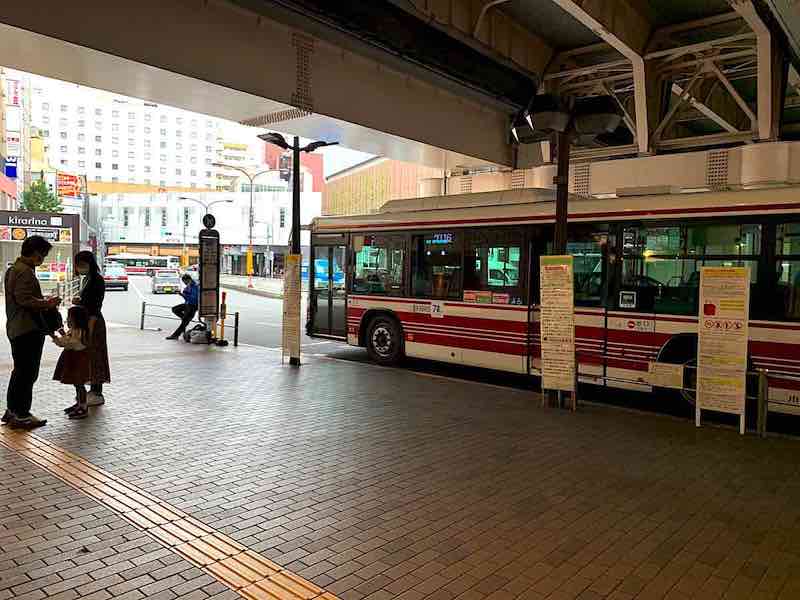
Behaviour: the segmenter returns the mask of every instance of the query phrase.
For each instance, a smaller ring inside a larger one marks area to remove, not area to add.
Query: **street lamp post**
[[[205,203],[197,199],[183,196],[179,196],[179,200],[194,202],[204,207],[205,213],[208,214],[212,205],[222,203],[233,203],[232,199],[215,200],[209,203]],[[183,222],[183,260],[187,263],[183,266],[188,266],[188,257],[186,239],[186,219],[184,215]]]
[[[285,150],[292,150],[293,156],[293,174],[292,178],[293,186],[291,244],[291,255],[301,255],[300,210],[300,152],[310,153],[322,147],[339,144],[336,142],[326,142],[318,141],[312,142],[301,148],[299,137],[295,135],[291,146],[282,134],[272,132],[257,136],[267,143],[273,144]],[[295,366],[300,366],[299,349],[298,341],[298,356],[290,356],[290,365]],[[300,309],[298,297],[296,309],[299,318]],[[298,271],[302,270],[302,261]],[[285,293],[284,303],[287,299]]]
[[[265,173],[280,171],[275,169],[268,169],[252,174],[245,169],[237,166],[223,163],[212,163],[212,166],[220,168],[226,168],[238,171],[248,178],[250,182],[250,197],[249,220],[249,240],[247,265],[248,275],[248,288],[253,288],[252,276],[253,274],[253,228],[254,214],[253,210],[254,192],[254,180]]]

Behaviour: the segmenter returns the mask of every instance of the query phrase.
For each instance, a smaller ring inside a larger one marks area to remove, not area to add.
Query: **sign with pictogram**
[[[699,410],[711,410],[735,414],[743,418],[745,410],[750,282],[750,272],[748,267],[702,267],[700,281],[699,324],[698,331],[697,422],[699,426]]]

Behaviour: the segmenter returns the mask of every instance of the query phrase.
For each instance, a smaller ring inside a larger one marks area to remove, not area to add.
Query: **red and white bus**
[[[115,263],[124,266],[127,275],[142,275],[153,276],[155,273],[163,271],[177,271],[180,267],[180,261],[179,257],[173,256],[155,256],[125,253],[109,255],[105,258],[105,263]]]
[[[646,374],[651,360],[692,365],[696,362],[699,270],[701,266],[750,266],[751,278],[749,367],[769,369],[770,410],[800,414],[800,187],[604,199],[571,198],[568,252],[574,256],[576,345],[581,382],[650,392]],[[346,340],[350,345],[365,346],[374,362],[395,365],[404,355],[538,376],[540,351],[538,316],[539,256],[550,252],[553,235],[554,207],[552,190],[525,189],[466,195],[391,201],[378,214],[317,218],[312,225],[312,261],[326,260],[330,272],[327,278],[311,270],[308,334]],[[686,368],[685,388],[694,388],[694,371]],[[347,273],[336,281],[336,271]]]

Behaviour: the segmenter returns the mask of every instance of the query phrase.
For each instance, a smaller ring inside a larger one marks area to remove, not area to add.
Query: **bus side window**
[[[567,245],[567,253],[573,256],[574,301],[576,306],[602,306],[607,286],[607,263],[606,259],[608,240],[608,235],[604,228],[577,225],[570,229]]]
[[[402,295],[405,251],[405,241],[404,236],[388,235],[368,235],[360,237],[359,244],[354,245],[354,258],[352,288],[352,293],[376,295]]]
[[[412,236],[412,295],[419,298],[450,299],[461,300],[462,296],[461,274],[462,264],[462,256],[460,234],[452,231],[441,231]]]
[[[524,282],[521,276],[521,265],[523,242],[523,233],[521,229],[499,228],[488,229],[465,230],[464,293],[467,299],[473,298],[475,292],[492,292],[492,304],[523,304],[527,301],[524,292]]]

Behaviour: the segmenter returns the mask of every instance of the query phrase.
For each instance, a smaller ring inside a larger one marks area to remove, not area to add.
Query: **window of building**
[[[166,123],[167,121],[167,116],[165,115],[161,115],[160,118],[160,122],[162,123]]]
[[[86,148],[81,146],[79,146],[78,149],[78,154],[85,154]]]
[[[128,167],[128,171],[131,172],[135,172],[136,168],[135,164],[129,164]]]
[[[211,178],[212,176],[212,172],[210,171],[206,171],[205,174],[207,178]]]
[[[149,152],[144,152],[144,156],[143,154],[144,160],[151,160],[151,153]]]
[[[161,128],[160,131],[160,135],[162,136],[166,136],[167,134],[167,129],[163,128]]]
[[[149,165],[145,165],[144,168],[144,172],[146,173],[150,173],[151,171],[151,167]]]
[[[130,134],[134,134],[136,131],[136,126],[134,125],[129,125],[128,128],[128,133]]]
[[[68,137],[68,136],[67,132],[63,131],[61,131],[60,134],[60,138],[63,139],[67,139]]]
[[[95,150],[95,155],[98,156],[102,156],[102,149],[98,148],[96,149]]]
[[[144,226],[146,227],[150,227],[151,225],[151,209],[147,206],[144,210]]]
[[[151,113],[145,113],[144,118],[144,119],[146,122],[150,122],[152,118],[152,117]]]
[[[135,146],[136,144],[136,139],[134,138],[129,138],[128,141],[129,148],[131,146]]]
[[[192,156],[190,160],[191,164],[197,164],[197,158],[196,156]]]
[[[144,179],[144,185],[149,185],[151,184],[151,180],[148,178]]]
[[[184,207],[183,210],[183,223],[184,227],[189,227],[190,225],[190,208],[188,207]]]
[[[120,138],[117,136],[112,136],[112,144],[117,145],[119,145]]]
[[[42,105],[42,110],[45,111],[49,111],[50,109],[50,104],[46,102],[43,102]]]
[[[102,130],[103,128],[103,123],[99,121],[97,121],[96,120],[95,125],[96,130]]]
[[[206,146],[205,149],[205,151],[209,153],[213,151],[212,147],[210,146]]]
[[[85,168],[86,164],[85,161],[81,160],[77,162],[79,163],[78,164],[79,168]]]
[[[176,118],[176,122],[178,125],[182,125],[183,121],[183,118],[179,116],[177,117]]]
[[[160,167],[159,171],[161,175],[166,175],[166,167]]]
[[[68,123],[67,119],[66,118],[63,118],[59,119],[59,126],[62,127],[66,127]]]
[[[118,158],[119,154],[119,151],[115,149],[113,150],[112,151],[112,158]]]
[[[151,128],[147,126],[145,126],[144,129],[144,133],[146,134],[150,134],[151,132]]]
[[[81,106],[77,107],[77,112],[80,116],[81,115],[85,114],[85,108],[84,106]]]
[[[176,155],[175,158],[176,162],[183,162],[183,159],[181,155]]]
[[[148,148],[151,147],[151,140],[147,139],[145,139],[144,142],[144,147]]]
[[[492,291],[492,304],[523,304],[523,297],[520,265],[523,247],[523,231],[517,229],[469,230],[465,234],[464,295],[471,291]]]
[[[166,187],[166,181],[164,180],[160,180],[159,182],[159,186],[162,187]]]
[[[161,212],[161,227],[166,227],[167,225],[167,209],[162,207]]]
[[[50,131],[46,129],[42,130],[42,137],[45,138],[49,137],[50,135]],[[80,135],[79,138],[80,140]]]
[[[128,115],[128,119],[130,120],[134,120],[136,117],[136,113],[134,112],[129,112]]]
[[[68,151],[68,147],[66,146],[60,146],[60,152],[65,153]]]
[[[178,176],[182,175],[182,170],[180,168],[176,168],[175,171],[175,175]]]
[[[101,143],[102,141],[102,136],[98,136],[100,135],[96,136],[95,135],[94,139],[96,143]]]
[[[412,295],[416,297],[442,299],[462,299],[461,278],[462,258],[460,233],[449,231],[427,233],[423,235],[416,235],[412,237],[411,261],[412,267]]]
[[[62,159],[61,158],[60,163],[63,166],[67,166],[68,164],[68,160],[66,159]]]
[[[166,158],[166,154],[161,154],[160,157],[160,161],[162,162],[166,162],[167,156]]]
[[[49,116],[45,115],[42,118],[43,125],[44,124],[49,124],[50,120]]]
[[[101,108],[96,108],[95,111],[95,115],[100,116],[102,116],[103,112]]]
[[[190,174],[192,177],[196,177],[197,175],[197,171],[194,169],[193,168],[190,172]]]
[[[176,142],[175,146],[176,150],[182,150],[182,143],[180,142]]]
[[[118,118],[120,115],[119,110],[112,110],[112,117],[114,118]]]
[[[112,126],[112,132],[119,132],[119,128],[120,128],[118,123],[113,123]]]
[[[208,133],[207,135],[206,133],[206,140],[210,141],[214,139],[214,137],[212,133]]]
[[[77,136],[78,141],[85,141],[86,136],[85,135],[84,133],[79,133]]]
[[[352,289],[353,293],[379,294],[384,295],[403,295],[403,280],[405,249],[405,236],[363,235],[365,236],[354,236],[353,244],[355,253]]]
[[[68,106],[64,104],[63,103],[60,107],[60,111],[63,113],[67,112],[68,110]]]
[[[162,149],[166,149],[167,147],[167,143],[165,141],[161,141],[160,144],[160,148]]]
[[[81,119],[79,120],[78,120],[77,124],[79,128],[85,128],[85,120]]]
[[[175,132],[175,136],[178,137],[182,137],[182,131],[180,130],[176,130]]]
[[[130,224],[130,209],[126,207],[123,207],[122,211],[123,221],[123,226],[127,228]]]
[[[96,175],[95,177],[95,181],[102,181],[102,177],[100,175]]]
[[[119,182],[119,178],[117,176],[113,176],[112,178],[112,182],[114,183]]]
[[[285,228],[286,226],[286,208],[284,207],[280,207],[279,212],[279,227],[281,228]]]
[[[198,135],[196,131],[192,131],[190,135],[191,138],[193,139],[197,139],[198,137]]]
[[[128,158],[131,159],[135,159],[136,157],[135,152],[131,151],[129,152],[128,153]]]
[[[118,163],[112,163],[111,167],[113,171],[114,170],[118,170]]]

